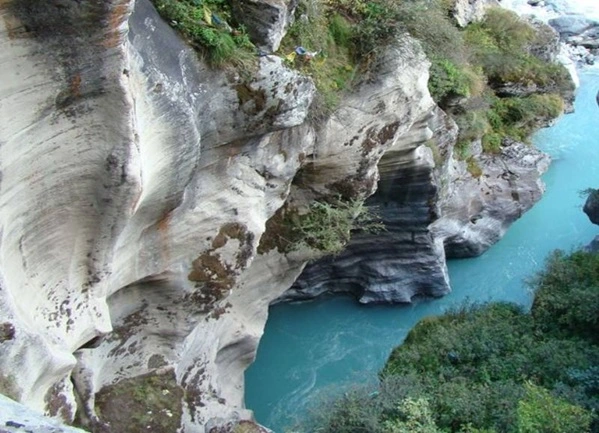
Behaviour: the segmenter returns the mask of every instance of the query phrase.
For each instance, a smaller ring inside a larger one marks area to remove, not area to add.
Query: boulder
[[[298,0],[232,0],[232,5],[235,18],[241,23],[245,25],[252,40],[261,50],[268,52],[273,52],[277,50],[289,26],[293,19],[293,14],[298,3]]]
[[[563,38],[580,35],[590,30],[599,26],[599,22],[581,15],[563,15],[549,20],[549,25],[555,29]]]
[[[599,224],[599,190],[591,190],[588,195],[583,208],[584,213],[588,216],[589,220],[594,224]]]
[[[459,26],[464,27],[473,22],[481,20],[484,17],[485,11],[488,7],[499,6],[499,2],[496,0],[456,0],[454,5],[452,8],[452,14]]]

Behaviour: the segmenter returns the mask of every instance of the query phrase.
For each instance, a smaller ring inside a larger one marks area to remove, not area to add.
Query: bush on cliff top
[[[158,12],[169,24],[180,32],[198,50],[205,53],[210,63],[215,66],[222,66],[230,64],[240,67],[246,67],[256,60],[256,51],[247,34],[244,27],[233,22],[229,3],[224,0],[152,0]]]
[[[572,433],[599,432],[599,283],[599,255],[582,252],[570,254],[556,253],[549,258],[545,269],[531,283],[536,293],[531,313],[524,312],[521,307],[503,303],[465,308],[421,320],[408,335],[403,345],[393,351],[380,376],[380,383],[376,390],[364,388],[349,392],[326,408],[319,418],[315,419],[318,431],[325,433],[356,433],[366,431],[376,433],[395,433],[408,431],[477,433]]]

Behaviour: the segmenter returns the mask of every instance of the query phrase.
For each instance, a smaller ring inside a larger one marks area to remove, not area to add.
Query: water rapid
[[[246,374],[246,406],[254,411],[258,421],[278,433],[288,431],[318,406],[318,402],[357,383],[376,382],[376,376],[393,347],[400,344],[414,324],[422,318],[468,302],[484,302],[492,300],[503,300],[529,305],[532,297],[524,281],[541,268],[547,254],[555,249],[571,250],[586,244],[599,232],[599,228],[591,224],[581,210],[584,200],[578,192],[590,187],[599,187],[599,109],[596,99],[599,88],[599,67],[583,71],[573,114],[563,116],[553,127],[542,130],[534,138],[535,144],[552,156],[553,162],[544,179],[548,190],[542,200],[510,228],[506,236],[480,258],[450,261],[449,268],[453,292],[442,299],[420,301],[408,306],[360,306],[351,298],[337,297],[300,304],[279,305],[272,307],[264,336],[260,344],[256,361]]]

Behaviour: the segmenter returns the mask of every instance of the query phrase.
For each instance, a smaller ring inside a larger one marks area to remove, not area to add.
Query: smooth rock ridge
[[[49,418],[0,394],[0,432],[5,433],[21,433],[25,432],[32,433],[84,433],[84,431],[73,427],[67,426],[55,420]]]

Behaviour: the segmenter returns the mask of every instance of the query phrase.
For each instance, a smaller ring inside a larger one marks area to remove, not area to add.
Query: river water
[[[256,361],[246,373],[246,406],[254,411],[258,422],[280,433],[289,431],[319,405],[319,401],[339,393],[348,387],[376,381],[376,373],[380,370],[393,347],[399,345],[416,322],[427,315],[440,314],[447,309],[468,303],[501,300],[530,305],[532,296],[524,281],[541,268],[548,253],[555,249],[571,250],[588,243],[599,231],[599,227],[592,225],[581,210],[584,200],[578,192],[589,187],[599,187],[599,108],[595,99],[599,89],[599,68],[590,68],[581,74],[574,114],[563,116],[554,126],[538,132],[533,140],[537,146],[551,155],[554,161],[543,178],[548,190],[539,203],[512,226],[504,238],[479,258],[449,261],[449,270],[453,292],[445,297],[437,300],[420,301],[410,306],[361,306],[351,298],[339,297],[297,304],[278,305],[271,308],[266,330],[260,344]]]

